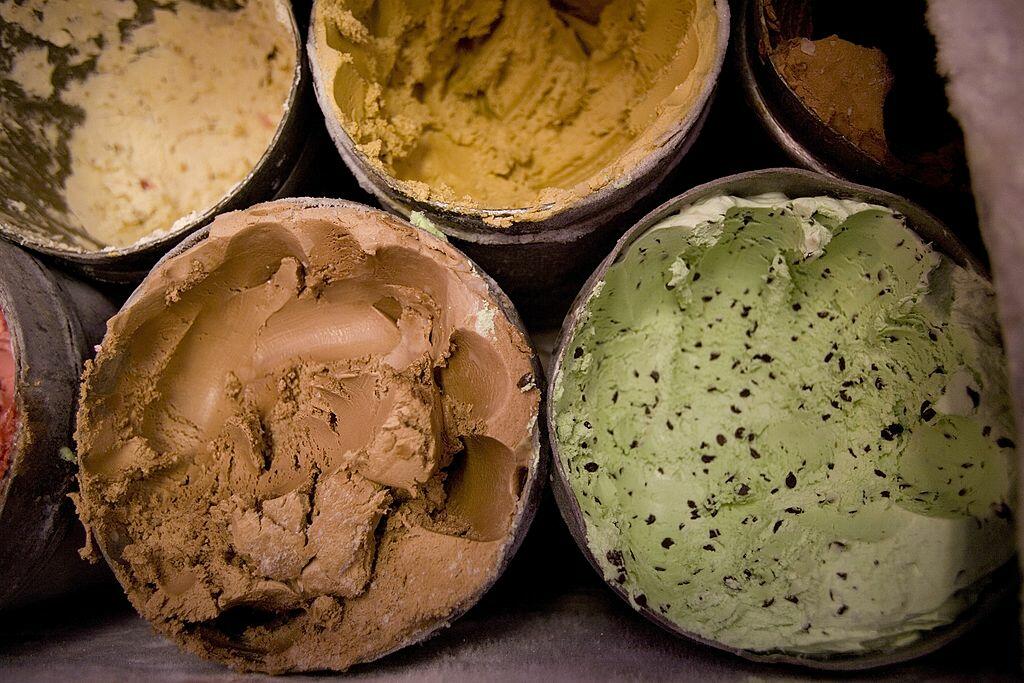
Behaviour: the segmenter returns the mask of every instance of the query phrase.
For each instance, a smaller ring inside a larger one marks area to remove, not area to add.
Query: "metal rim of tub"
[[[0,242],[0,260],[3,264],[3,276],[0,280],[0,301],[10,332],[15,365],[15,403],[18,416],[7,470],[0,479],[0,533],[5,557],[0,559],[0,607],[22,598],[26,591],[45,596],[47,586],[32,586],[32,581],[43,578],[44,567],[75,520],[67,494],[71,490],[76,466],[60,458],[60,448],[73,445],[72,433],[82,363],[89,354],[114,306],[85,284],[69,280],[14,245]]]
[[[611,211],[622,213],[655,190],[658,184],[685,155],[701,130],[724,65],[730,34],[730,9],[728,0],[713,0],[718,23],[715,39],[715,53],[710,70],[692,107],[678,125],[662,137],[655,152],[620,177],[541,220],[516,222],[516,217],[534,209],[524,208],[499,209],[461,206],[430,200],[419,200],[406,196],[401,182],[384,173],[359,150],[333,111],[330,80],[333,75],[324,74],[320,65],[314,22],[318,5],[324,0],[315,0],[310,19],[307,47],[315,92],[329,133],[343,160],[363,188],[374,195],[388,211],[406,216],[415,211],[423,212],[437,223],[437,227],[453,238],[481,245],[509,245],[544,242],[572,242],[601,227],[607,220],[605,214]],[[512,219],[510,227],[497,229],[484,224],[485,219]]]

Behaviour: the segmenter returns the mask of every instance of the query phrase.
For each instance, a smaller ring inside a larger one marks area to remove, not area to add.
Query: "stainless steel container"
[[[325,74],[319,64],[315,26],[310,29],[307,47],[315,89],[330,134],[340,154],[364,190],[373,194],[384,208],[407,218],[414,212],[421,212],[504,288],[528,318],[545,318],[550,309],[561,309],[560,304],[570,296],[624,228],[619,219],[651,193],[688,152],[705,122],[726,54],[730,29],[730,12],[727,0],[715,0],[717,22],[712,67],[691,110],[644,160],[621,177],[540,220],[524,220],[524,216],[534,209],[494,209],[470,207],[417,199],[405,191],[401,184],[370,161],[357,147],[334,113],[332,105],[334,74]],[[507,221],[508,226],[496,230],[484,219]],[[314,1],[313,20],[318,16],[318,3]]]
[[[795,94],[772,64],[768,54],[780,38],[809,35],[815,5],[838,14],[872,12],[878,23],[886,21],[880,14],[882,2],[874,2],[870,7],[838,6],[825,2],[817,3],[812,0],[744,0],[737,17],[736,53],[739,78],[747,100],[769,134],[796,165],[837,178],[874,185],[907,195],[958,226],[958,234],[977,253],[981,253],[966,163],[962,158],[950,170],[950,178],[941,184],[935,177],[927,180],[917,176],[912,168],[897,162],[894,157],[884,162],[868,154],[826,123]],[[924,20],[924,3],[920,1],[921,21],[907,50],[922,51],[926,48],[924,35],[928,36]],[[948,119],[948,125],[956,127],[945,106],[938,104],[931,113],[934,119]],[[909,3],[898,8],[908,15],[914,12],[915,5]],[[887,108],[905,106],[891,101]],[[827,23],[829,31],[838,27]]]
[[[116,310],[113,304],[90,286],[48,268],[20,248],[0,241],[0,306],[9,328],[15,365],[16,428],[7,471],[0,476],[0,609],[61,593],[94,577],[97,571],[77,555],[85,538],[67,495],[73,488],[76,468],[72,436],[81,368],[103,335],[107,318]]]
[[[663,219],[696,202],[718,195],[752,196],[769,192],[779,192],[791,197],[824,196],[854,200],[887,206],[905,217],[908,226],[928,243],[959,265],[982,274],[986,273],[984,267],[944,224],[919,206],[891,193],[798,169],[767,169],[733,175],[698,186],[660,206],[627,231],[588,280],[576,298],[562,328],[550,370],[551,383],[557,382],[566,358],[568,342],[596,285],[602,282],[608,270],[638,238]],[[891,652],[817,659],[784,654],[757,654],[723,645],[679,628],[656,610],[638,606],[616,581],[606,581],[615,594],[645,617],[673,634],[739,655],[756,662],[793,664],[821,670],[844,671],[868,669],[906,661],[933,652],[966,632],[1014,594],[1017,575],[1015,561],[1010,561],[997,570],[978,601],[952,624],[931,631],[919,641]],[[560,457],[555,430],[554,402],[548,400],[546,415],[553,459],[551,479],[554,495],[561,513],[575,541],[600,576],[603,570],[589,547],[584,519]]]

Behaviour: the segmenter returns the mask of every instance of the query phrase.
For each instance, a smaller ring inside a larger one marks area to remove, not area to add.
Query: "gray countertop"
[[[795,669],[763,666],[675,638],[642,618],[609,591],[578,552],[548,496],[524,545],[498,584],[475,608],[433,639],[352,671],[348,677],[381,680],[513,680],[518,681],[655,679],[754,680],[810,678],[811,674]],[[136,616],[118,590],[112,588],[71,600],[43,604],[12,614],[0,615],[0,681],[218,681],[245,678],[178,650],[171,642],[155,634],[146,622]],[[863,676],[872,680],[1017,680],[1020,640],[1014,603],[1009,603],[971,633],[934,654],[906,665],[879,670]]]

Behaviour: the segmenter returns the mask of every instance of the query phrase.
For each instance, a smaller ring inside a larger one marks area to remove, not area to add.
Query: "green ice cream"
[[[888,208],[847,201],[767,195],[753,198],[713,197],[663,221],[634,242],[594,289],[570,338],[554,384],[553,407],[560,462],[582,513],[591,549],[609,581],[617,582],[632,599],[692,634],[735,648],[815,657],[890,651],[952,621],[975,601],[989,574],[1011,557],[1015,439],[992,289],[987,282],[928,247]]]

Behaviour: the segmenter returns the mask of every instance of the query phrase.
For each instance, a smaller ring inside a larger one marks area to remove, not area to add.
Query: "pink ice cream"
[[[10,454],[14,441],[14,436],[16,425],[15,386],[15,364],[10,332],[2,311],[0,311],[0,479],[5,474],[8,467]]]

